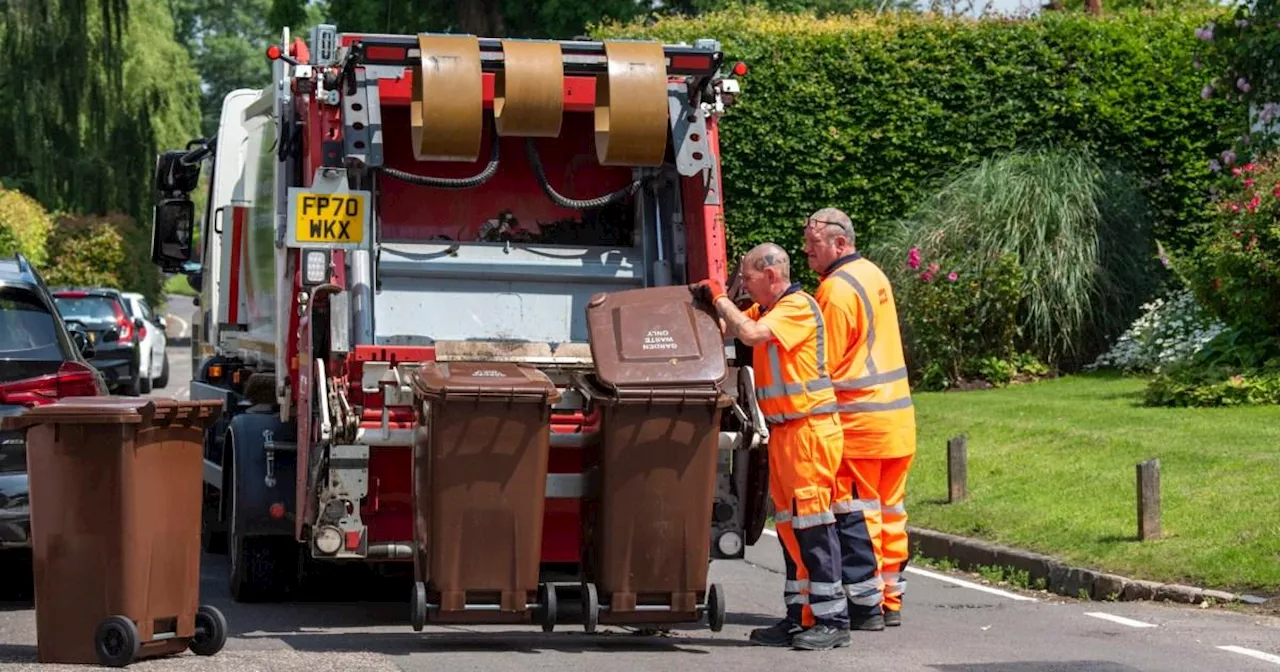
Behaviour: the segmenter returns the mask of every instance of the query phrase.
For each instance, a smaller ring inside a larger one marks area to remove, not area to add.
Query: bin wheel
[[[594,583],[586,583],[583,587],[582,595],[583,607],[583,624],[585,632],[590,633],[594,633],[598,625],[599,609],[598,595],[596,587]]]
[[[225,616],[216,608],[210,605],[202,605],[198,608],[195,618],[196,633],[189,643],[188,647],[191,652],[199,656],[212,656],[219,652],[224,646],[227,640],[228,628]]]
[[[539,601],[542,606],[542,611],[541,628],[543,632],[552,632],[556,625],[558,614],[558,607],[556,591],[554,586],[548,583],[544,583],[540,587]]]
[[[711,584],[707,593],[707,606],[708,622],[712,632],[719,632],[724,628],[726,611],[725,596],[722,588],[718,583]]]
[[[411,624],[415,632],[420,632],[425,628],[427,614],[426,597],[426,589],[424,583],[419,581],[414,583],[411,599]]]
[[[96,631],[94,640],[96,653],[101,664],[108,667],[124,667],[132,663],[140,648],[140,635],[135,623],[127,617],[115,615],[109,617],[100,623]]]

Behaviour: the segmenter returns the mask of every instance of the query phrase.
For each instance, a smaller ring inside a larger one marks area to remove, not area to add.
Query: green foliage
[[[136,222],[126,215],[107,216],[65,216],[58,219],[48,243],[48,265],[40,270],[49,286],[63,285],[102,286],[141,293],[155,306],[161,297],[162,280],[150,261],[150,227]]]
[[[895,285],[913,282],[916,271],[900,261],[918,253],[927,268],[919,276],[927,282],[935,275],[954,272],[965,278],[999,277],[998,293],[964,292],[972,301],[949,305],[961,297],[945,296],[938,301],[904,302],[903,310],[916,320],[931,322],[937,313],[954,313],[954,318],[921,338],[955,339],[966,329],[984,334],[976,354],[1004,359],[1020,348],[1055,366],[1072,365],[1082,356],[1091,355],[1130,324],[1135,309],[1155,286],[1155,250],[1150,231],[1150,216],[1139,190],[1121,174],[1103,168],[1085,152],[1054,150],[1017,152],[983,161],[956,174],[942,189],[921,203],[900,224],[887,232],[868,255],[882,261]]]
[[[1228,324],[1247,331],[1280,336],[1280,249],[1280,153],[1276,153],[1234,169],[1232,177],[1224,179],[1219,188],[1220,199],[1214,210],[1214,219],[1206,226],[1200,243],[1194,253],[1174,260],[1201,302]]]
[[[590,3],[573,0],[554,0],[532,3],[521,0],[472,0],[465,2],[438,0],[331,0],[327,18],[345,32],[379,32],[410,33],[420,31],[469,33],[489,37],[519,37],[568,39],[580,35],[588,24],[606,18],[628,21],[643,14],[643,5],[632,0],[600,0]]]
[[[46,244],[53,225],[50,216],[38,202],[21,192],[0,188],[0,257],[6,257],[21,253],[38,268],[43,267],[46,260]]]
[[[150,213],[150,179],[157,147],[184,143],[196,129],[199,83],[181,47],[176,44],[166,0],[48,0],[44,2],[0,2],[0,55],[0,98],[6,102],[0,113],[0,177],[8,187],[23,190],[51,210],[102,213],[121,211],[139,219]]]
[[[1016,354],[1017,315],[1023,274],[1015,254],[998,254],[985,258],[968,255],[945,255],[916,257],[913,252],[883,263],[886,274],[894,278],[908,364],[917,388],[929,390],[945,389],[970,378],[979,378],[995,384],[1008,383],[1016,371],[1006,374],[999,368]]]
[[[1280,3],[1275,0],[1236,0],[1234,11],[1196,29],[1195,34],[1204,45],[1196,59],[1197,65],[1205,69],[1205,96],[1225,99],[1238,104],[1235,120],[1240,134],[1234,144],[1234,149],[1223,151],[1224,162],[1230,164],[1232,155],[1244,157],[1280,146],[1280,102],[1280,78],[1277,74],[1275,55],[1280,52]]]
[[[1280,404],[1280,370],[1261,370],[1238,373],[1234,370],[1225,368],[1206,368],[1191,366],[1179,366],[1152,379],[1144,392],[1144,403],[1149,406],[1190,407],[1211,407],[1270,404]]]
[[[909,14],[833,16],[824,20],[752,10],[729,11],[695,18],[666,18],[651,26],[608,24],[594,28],[595,37],[653,38],[690,43],[701,36],[721,39],[728,60],[744,60],[752,67],[721,127],[728,236],[733,256],[770,239],[784,246],[794,258],[801,258],[802,218],[820,207],[835,206],[849,213],[858,228],[860,246],[874,245],[893,222],[908,213],[938,180],[957,167],[1015,149],[1050,145],[1088,149],[1134,175],[1154,212],[1156,234],[1176,249],[1188,248],[1195,238],[1190,225],[1204,220],[1208,202],[1206,157],[1227,135],[1218,125],[1231,106],[1224,101],[1201,99],[1199,74],[1188,66],[1196,45],[1193,29],[1210,14],[1190,11],[1128,12],[1097,18],[1054,11],[1036,20],[962,20]],[[801,282],[814,283],[808,269],[797,269]]]

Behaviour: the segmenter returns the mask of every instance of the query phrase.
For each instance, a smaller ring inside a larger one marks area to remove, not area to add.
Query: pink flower
[[[1213,29],[1214,25],[1210,23],[1209,27],[1204,28],[1200,28],[1195,31],[1195,37],[1204,41],[1213,41]]]
[[[914,247],[909,251],[908,258],[908,266],[913,270],[918,269],[921,263],[919,248]]]
[[[1244,183],[1243,183],[1246,188],[1250,188],[1254,186],[1255,182],[1255,180],[1251,178],[1244,180]]]
[[[952,282],[954,282],[958,280],[958,275],[957,273],[953,271],[947,275],[947,279]]]
[[[1228,149],[1223,152],[1221,156],[1222,160],[1225,165],[1230,165],[1234,164],[1237,158],[1236,153],[1232,150]]]
[[[1260,198],[1255,195],[1250,201],[1247,207],[1252,212],[1256,210],[1260,204]]]
[[[930,282],[933,278],[933,274],[929,270],[921,273],[919,277],[926,282]]]
[[[940,269],[940,265],[935,262],[929,265],[928,270],[929,274],[934,274],[938,273]]]
[[[1211,97],[1213,93],[1213,89],[1211,85],[1207,85],[1202,88],[1201,94],[1202,98],[1207,100]]]
[[[1240,77],[1237,81],[1237,86],[1241,91],[1246,93],[1250,91],[1251,87],[1248,81],[1244,77]]]

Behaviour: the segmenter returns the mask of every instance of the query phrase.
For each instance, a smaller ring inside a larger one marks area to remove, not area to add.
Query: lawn
[[[1140,407],[1143,381],[1096,373],[995,390],[915,394],[920,446],[907,489],[910,524],[1046,553],[1066,562],[1136,578],[1274,595],[1280,585],[1280,408],[1158,409]],[[1143,542],[1137,541],[1135,464],[1155,456],[1161,461],[1162,539]],[[947,505],[946,439],[959,434],[967,434],[969,501]]]
[[[165,282],[163,291],[165,295],[195,296],[196,292],[190,285],[186,276],[180,274],[171,276]]]

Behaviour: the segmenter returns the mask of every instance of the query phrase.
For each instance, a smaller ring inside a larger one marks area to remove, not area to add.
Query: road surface
[[[868,670],[956,672],[1107,672],[1203,670],[1280,670],[1280,619],[1260,614],[1152,603],[1084,602],[1041,593],[1004,590],[972,582],[965,576],[911,568],[903,627],[875,633],[854,633],[853,646],[825,653],[754,647],[746,641],[750,629],[772,623],[781,612],[782,560],[776,537],[766,536],[748,550],[746,562],[714,562],[710,579],[724,585],[729,611],[725,630],[714,634],[703,624],[683,626],[666,635],[637,634],[611,627],[589,636],[578,626],[564,624],[548,635],[533,627],[449,627],[414,633],[409,623],[407,581],[348,574],[340,583],[348,594],[344,601],[243,605],[230,601],[226,585],[226,556],[206,554],[202,561],[202,597],[224,611],[233,635],[222,653],[206,660],[187,653],[172,659],[134,663],[133,670],[225,670],[454,672],[461,670],[595,672],[613,664],[624,670],[686,670],[690,672],[826,670]],[[54,668],[35,664],[35,614],[29,601],[0,602],[0,669],[41,671]],[[175,367],[171,396],[186,385]],[[184,351],[170,353],[173,365],[186,360]],[[11,573],[0,584],[11,585]]]

